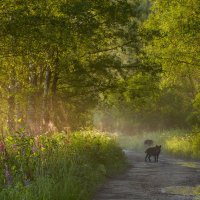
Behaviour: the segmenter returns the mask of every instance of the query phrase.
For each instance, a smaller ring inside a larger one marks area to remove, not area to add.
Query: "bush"
[[[1,172],[5,171],[5,166],[12,181],[9,183],[5,173],[1,173],[1,185],[0,199],[9,200],[36,200],[55,200],[53,199],[62,200],[83,200],[90,199],[93,193],[105,177],[117,173],[125,167],[126,161],[125,156],[120,147],[118,147],[114,139],[111,138],[104,134],[92,131],[83,131],[67,135],[60,133],[53,134],[52,136],[43,135],[36,137],[28,136],[23,131],[11,136],[7,136],[4,140],[5,150],[1,155],[1,162],[3,163]]]

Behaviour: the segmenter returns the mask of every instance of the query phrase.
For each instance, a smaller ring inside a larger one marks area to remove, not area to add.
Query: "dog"
[[[148,158],[149,162],[151,162],[151,156],[154,156],[155,160],[155,162],[158,162],[158,158],[161,151],[161,145],[158,146],[157,144],[155,147],[151,147],[146,150],[145,152],[146,154],[145,160],[146,162]]]
[[[153,145],[153,140],[148,139],[144,141],[144,145],[151,146]]]

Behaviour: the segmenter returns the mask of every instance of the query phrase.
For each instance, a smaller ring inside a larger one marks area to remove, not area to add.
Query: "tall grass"
[[[200,159],[200,133],[190,133],[180,136],[173,136],[169,138],[169,139],[165,141],[165,148],[168,153],[178,156],[195,159]]]
[[[32,168],[33,170],[33,178],[27,185],[18,178],[11,186],[1,185],[2,189],[0,192],[0,199],[3,200],[74,200],[87,200],[91,198],[93,193],[106,177],[111,175],[117,173],[125,167],[126,159],[124,154],[121,149],[113,139],[104,134],[92,131],[83,131],[71,134],[67,136],[60,134],[54,134],[51,138],[47,138],[49,141],[45,144],[50,147],[43,147],[43,152],[45,153],[40,154],[39,158]],[[49,148],[48,151],[45,152],[45,148]]]
[[[187,158],[196,159],[200,159],[200,133],[193,133],[177,129],[179,130],[162,131],[149,133],[145,133],[132,136],[129,136],[119,135],[116,137],[118,142],[121,146],[123,148],[133,149],[137,151],[143,151],[147,148],[144,144],[145,139],[150,139],[154,141],[154,145],[158,144],[162,146],[162,150],[166,153],[177,156]]]

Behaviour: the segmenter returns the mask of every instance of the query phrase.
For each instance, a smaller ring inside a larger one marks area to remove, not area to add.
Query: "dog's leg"
[[[147,155],[146,153],[145,162],[147,162],[148,153]]]
[[[150,160],[151,155],[148,156],[149,162],[151,162],[151,158]]]

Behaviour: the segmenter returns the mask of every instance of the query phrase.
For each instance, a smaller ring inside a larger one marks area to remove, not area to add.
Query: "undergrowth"
[[[104,134],[93,131],[84,131],[80,132],[77,132],[67,135],[61,133],[57,133],[50,136],[43,135],[36,137],[29,136],[23,132],[8,136],[2,139],[0,146],[1,155],[0,192],[0,199],[3,200],[72,200],[87,200],[91,198],[94,192],[107,176],[117,173],[125,167],[126,159],[124,154],[121,149],[113,139]]]

